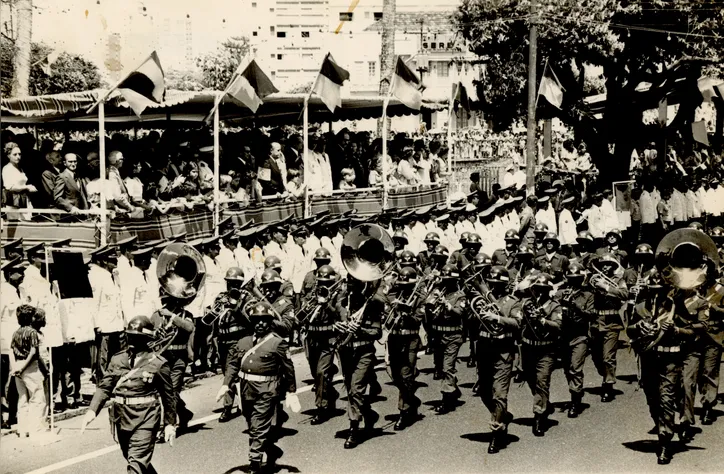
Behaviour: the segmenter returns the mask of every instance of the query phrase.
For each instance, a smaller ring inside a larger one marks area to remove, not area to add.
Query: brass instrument
[[[297,319],[301,325],[313,322],[320,310],[322,306],[330,301],[335,299],[337,294],[341,291],[344,279],[340,278],[335,283],[328,287],[317,284],[314,295],[308,298],[308,299],[297,314]]]
[[[380,226],[373,224],[362,224],[349,230],[344,238],[340,252],[343,265],[349,274],[356,279],[366,283],[377,282],[378,285],[393,269],[392,263],[395,249],[392,239],[388,232]],[[367,305],[377,293],[373,291],[362,306],[350,316],[349,322],[359,325],[363,322]],[[354,332],[350,331],[337,337],[332,346],[338,348],[348,344],[354,336]]]
[[[616,287],[618,286],[618,283],[610,277],[605,274],[596,264],[600,264],[600,260],[596,260],[591,263],[590,267],[592,268],[595,273],[590,277],[589,281],[590,287],[597,287],[597,282],[602,281],[611,286]],[[614,269],[614,274],[619,274],[622,272],[622,268],[619,262],[615,262],[617,266],[615,270]],[[608,261],[606,263],[612,263],[614,262]]]
[[[480,294],[472,299],[470,303],[471,310],[476,318],[481,324],[484,331],[494,336],[500,335],[504,332],[504,328],[501,324],[494,322],[488,322],[482,317],[486,313],[492,313],[497,316],[501,316],[501,312],[497,300],[490,291],[486,294]]]
[[[172,243],[165,247],[158,257],[157,261],[156,276],[164,293],[170,297],[189,301],[196,297],[203,285],[206,274],[206,268],[201,254],[191,245],[180,243]],[[154,352],[161,353],[174,341],[179,329],[173,325],[173,318],[169,318],[165,326],[157,329],[155,340],[149,343],[149,348]]]
[[[383,324],[383,330],[390,332],[397,326],[404,313],[408,313],[414,309],[419,298],[423,296],[423,294],[420,287],[425,280],[419,277],[412,292],[408,298],[403,301],[397,300],[394,304],[389,312],[385,321]]]
[[[234,306],[233,311],[238,311],[242,303],[247,302],[253,299],[256,299],[252,292],[244,288],[248,283],[254,280],[249,280],[249,282],[245,283],[238,295],[233,295],[233,297],[227,297],[222,299],[218,299],[214,304],[204,315],[201,319],[202,323],[208,326],[212,326],[216,321],[223,317],[233,309],[227,306],[230,304]]]

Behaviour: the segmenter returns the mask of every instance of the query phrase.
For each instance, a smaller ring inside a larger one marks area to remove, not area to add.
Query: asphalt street
[[[432,381],[431,356],[421,356],[418,396],[423,400],[422,419],[401,433],[391,429],[397,413],[397,393],[383,367],[377,372],[384,391],[373,407],[382,416],[372,437],[353,450],[342,449],[348,423],[344,409],[346,405],[341,381],[336,382],[342,398],[338,403],[338,416],[319,426],[309,425],[314,399],[310,389],[309,371],[303,354],[294,355],[302,412],[291,415],[279,444],[285,453],[278,462],[277,472],[303,472],[326,473],[357,472],[419,473],[428,472],[598,472],[721,471],[724,459],[721,441],[724,436],[724,419],[704,428],[688,447],[678,445],[671,466],[657,466],[655,451],[655,436],[647,433],[652,427],[642,391],[636,390],[634,356],[626,349],[619,350],[619,380],[616,386],[617,398],[611,403],[601,404],[597,389],[601,381],[589,359],[586,368],[586,410],[578,419],[568,419],[563,409],[569,397],[563,372],[557,369],[553,375],[551,400],[556,409],[545,437],[537,438],[532,435],[532,397],[527,386],[515,384],[511,388],[509,409],[514,415],[508,448],[495,455],[486,454],[489,437],[489,415],[479,399],[470,394],[476,373],[465,366],[465,347],[457,368],[463,396],[455,412],[439,416],[431,409],[440,397],[438,381]],[[243,472],[248,470],[246,425],[242,417],[225,424],[218,424],[219,406],[213,401],[222,379],[217,376],[201,380],[184,392],[183,397],[195,414],[190,432],[181,435],[173,446],[159,445],[152,462],[159,473],[216,473]],[[80,418],[60,421],[59,442],[39,447],[10,435],[0,439],[1,473],[104,473],[125,472],[125,463],[109,432],[105,410],[82,437],[79,432]]]

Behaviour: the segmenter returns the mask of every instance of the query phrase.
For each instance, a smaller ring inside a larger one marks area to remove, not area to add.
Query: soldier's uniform
[[[128,464],[126,472],[135,474],[156,473],[150,461],[154,451],[156,435],[162,420],[168,425],[174,425],[176,420],[176,400],[173,389],[169,365],[165,358],[150,352],[141,352],[134,356],[129,352],[124,350],[111,358],[106,371],[98,384],[89,408],[96,415],[106,402],[110,400],[109,417],[112,431]]]
[[[722,353],[722,341],[724,341],[724,310],[721,297],[724,290],[723,283],[720,279],[709,291],[717,295],[710,299],[708,294],[707,298],[711,302],[707,334],[702,339],[702,349],[701,365],[698,382],[701,399],[702,411],[701,420],[702,424],[707,425],[713,423],[713,416],[712,411],[717,402],[720,374],[720,364]]]
[[[224,385],[229,386],[238,376],[241,380],[241,396],[243,403],[243,410],[249,429],[249,460],[253,463],[261,463],[264,453],[268,453],[273,446],[274,438],[273,432],[276,409],[285,392],[292,393],[296,392],[296,383],[294,367],[287,342],[273,331],[259,338],[255,336],[247,336],[240,339],[230,352],[228,365],[225,372]]]
[[[273,302],[272,306],[276,315],[277,313],[280,317],[275,318],[272,327],[276,333],[285,338],[290,338],[298,328],[299,324],[294,313],[294,305],[292,299],[282,294]]]
[[[558,300],[563,306],[562,333],[562,345],[564,364],[564,371],[568,382],[568,386],[571,397],[571,405],[569,409],[569,417],[576,417],[580,408],[580,404],[583,398],[583,387],[584,375],[583,368],[588,352],[588,346],[590,334],[590,323],[595,317],[593,302],[593,294],[586,289],[577,288],[571,293],[563,292]]]
[[[567,257],[557,252],[550,254],[544,252],[543,254],[536,257],[534,263],[535,268],[536,268],[542,272],[547,273],[553,276],[555,282],[560,282],[563,278],[569,266],[569,261]]]

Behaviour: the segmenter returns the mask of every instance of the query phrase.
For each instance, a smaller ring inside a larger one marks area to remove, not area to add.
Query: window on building
[[[278,54],[276,55],[277,59],[278,60],[282,60],[283,58],[283,54]]]
[[[342,21],[352,21],[353,19],[353,12],[340,12],[339,15],[339,20]]]
[[[277,37],[280,38],[285,38],[286,36],[286,32],[278,31],[276,34]]]
[[[430,61],[431,70],[431,74],[435,75],[442,78],[449,77],[449,63],[446,61]]]
[[[375,21],[379,21],[382,20],[383,16],[383,12],[374,12],[374,19]]]
[[[301,37],[304,38],[309,38],[310,36],[310,35],[309,31],[302,31],[301,33]]]
[[[251,4],[252,8],[256,8],[257,7],[257,3],[256,2],[252,2]]]
[[[269,11],[273,13],[275,11],[274,8],[270,8]]]
[[[376,76],[376,62],[374,61],[369,61],[368,64],[368,74],[370,78],[375,78]]]
[[[252,36],[256,37],[258,34],[258,32],[257,31],[253,31],[252,34]]]
[[[275,31],[275,26],[270,26],[269,29],[270,29],[270,33],[274,33]]]

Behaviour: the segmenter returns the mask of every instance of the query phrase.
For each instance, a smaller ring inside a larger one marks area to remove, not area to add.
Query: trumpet
[[[486,321],[483,316],[487,313],[492,313],[497,316],[501,316],[500,308],[497,301],[489,291],[487,294],[480,294],[473,299],[470,304],[471,309],[474,315],[479,321],[483,327],[483,330],[494,336],[501,335],[505,328],[499,323]]]

